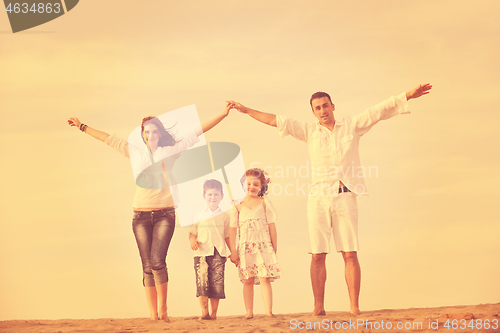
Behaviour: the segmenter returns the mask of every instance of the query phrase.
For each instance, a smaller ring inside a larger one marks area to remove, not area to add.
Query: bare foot
[[[164,322],[170,323],[170,320],[166,312],[162,314],[159,318],[159,320],[166,321]]]
[[[212,320],[213,320],[217,319],[217,315],[215,314],[211,314],[210,316]]]
[[[326,314],[325,310],[323,309],[319,309],[317,310],[315,309],[312,314],[314,316],[325,316]]]
[[[198,318],[201,320],[210,320],[213,318],[208,314],[204,314],[206,315],[202,315],[201,317]]]
[[[243,318],[248,319],[253,319],[253,314],[248,314]]]
[[[151,312],[150,313],[150,319],[155,321],[159,319],[158,317],[158,313],[156,311],[155,313]]]
[[[266,314],[266,317],[269,318],[276,318],[276,316],[275,315],[271,313],[272,314]]]
[[[358,307],[353,307],[355,308],[351,308],[351,313],[350,311],[351,316],[356,316],[360,314],[361,313]]]

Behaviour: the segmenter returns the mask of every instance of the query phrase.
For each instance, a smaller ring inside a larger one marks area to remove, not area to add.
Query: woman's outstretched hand
[[[68,121],[67,121],[70,126],[77,126],[75,127],[80,128],[81,123],[78,118],[72,117],[74,118],[69,118]]]
[[[246,107],[240,103],[233,101],[228,101],[226,102],[232,106],[232,108],[236,109],[240,112],[243,113],[247,113],[248,111]]]
[[[74,126],[81,130],[83,132],[99,140],[104,142],[106,140],[105,139],[110,135],[106,133],[89,127],[88,126],[81,123],[78,118],[72,117],[73,118],[69,118],[67,122],[70,126]]]
[[[225,117],[229,114],[230,110],[234,108],[234,105],[231,103],[227,101],[226,100],[226,105],[224,110],[223,113],[224,117]]]

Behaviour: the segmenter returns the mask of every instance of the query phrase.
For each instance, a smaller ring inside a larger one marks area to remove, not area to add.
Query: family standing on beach
[[[357,174],[331,173],[332,169],[345,169],[360,167],[359,148],[359,139],[378,122],[402,113],[410,113],[407,101],[429,93],[432,85],[425,84],[374,106],[357,115],[335,119],[334,115],[335,107],[327,93],[319,92],[312,95],[310,103],[316,122],[305,123],[282,116],[258,111],[229,100],[222,113],[199,127],[178,137],[169,132],[158,118],[150,117],[144,118],[141,125],[141,136],[148,149],[142,149],[132,146],[129,142],[82,124],[77,118],[69,118],[68,123],[113,148],[128,158],[133,154],[143,160],[152,162],[145,177],[152,181],[161,182],[163,186],[147,187],[137,186],[133,206],[134,212],[132,224],[143,267],[143,283],[152,320],[169,320],[167,313],[167,297],[168,275],[166,265],[166,256],[175,227],[174,194],[169,189],[166,173],[170,172],[176,156],[198,142],[198,136],[214,127],[227,116],[231,109],[236,109],[263,123],[277,128],[280,136],[290,135],[308,145],[310,161],[317,171],[313,174],[307,207],[307,213],[312,259],[310,269],[314,301],[313,316],[325,315],[324,300],[326,277],[326,256],[330,251],[330,237],[334,238],[336,251],[341,252],[345,263],[345,275],[350,301],[350,313],[358,316],[361,272],[357,256],[358,246],[358,215],[356,197],[366,193],[363,177]],[[195,215],[195,223],[190,230],[189,239],[194,256],[197,292],[202,312],[201,319],[215,319],[220,299],[224,299],[224,266],[227,258],[237,265],[239,277],[243,285],[243,295],[247,319],[253,318],[253,297],[255,284],[260,284],[266,315],[272,317],[272,295],[271,282],[280,277],[280,270],[276,254],[277,250],[276,213],[272,204],[265,195],[270,181],[264,171],[259,169],[249,169],[242,177],[241,182],[247,194],[241,202],[235,202],[229,213],[222,212],[218,206],[224,195],[221,183],[214,179],[206,180],[203,186],[203,196],[207,207]],[[163,163],[168,156],[169,163]]]

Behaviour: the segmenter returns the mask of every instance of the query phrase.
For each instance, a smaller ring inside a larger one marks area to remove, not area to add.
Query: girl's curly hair
[[[244,175],[242,177],[240,181],[243,186],[246,180],[246,177],[249,176],[257,178],[260,180],[262,187],[258,194],[258,196],[263,197],[267,192],[269,186],[267,185],[271,182],[269,177],[268,176],[267,172],[258,168],[254,168],[246,171]]]

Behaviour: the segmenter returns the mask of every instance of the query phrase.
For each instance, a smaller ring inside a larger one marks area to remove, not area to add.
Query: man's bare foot
[[[159,318],[159,319],[168,323],[170,323],[170,320],[167,314],[163,315]]]
[[[352,307],[350,312],[351,316],[356,316],[360,314],[361,313],[359,309],[359,307]]]
[[[201,320],[210,320],[213,318],[208,314],[206,314],[201,316],[198,318]]]
[[[315,309],[312,314],[314,316],[325,316],[326,314],[325,310],[323,309]]]
[[[253,317],[253,312],[252,314],[248,314],[243,318],[248,319],[252,319]]]
[[[216,320],[217,319],[217,315],[215,314],[211,314],[210,316],[212,320]]]
[[[271,313],[272,314],[266,314],[266,317],[269,318],[275,318],[276,316],[275,315]]]

